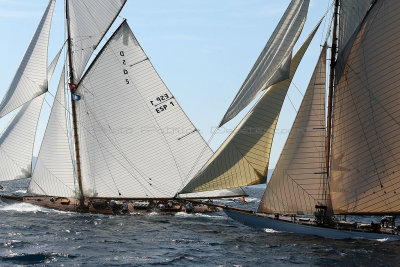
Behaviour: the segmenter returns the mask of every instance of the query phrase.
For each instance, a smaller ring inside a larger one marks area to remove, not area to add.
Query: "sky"
[[[115,28],[126,18],[135,35],[161,77],[188,116],[204,137],[207,142],[219,123],[291,0],[132,0],[128,0],[123,10],[106,37],[110,36]],[[47,0],[0,0],[0,98],[6,92],[34,33],[48,2]],[[324,43],[331,16],[330,12],[312,42],[295,76],[284,103],[278,124],[272,149],[269,168],[274,168],[287,137],[320,52],[320,46]],[[58,0],[55,8],[49,46],[49,63],[64,43],[64,1]],[[307,21],[294,51],[298,48],[332,4],[332,0],[311,0]],[[210,142],[211,148],[215,151],[245,115],[250,106],[233,120],[220,129]],[[34,152],[35,157],[38,153],[51,107],[45,104],[40,118]],[[51,83],[49,89],[54,95],[61,70],[59,65]],[[0,119],[0,128],[4,128],[12,115]],[[46,99],[50,105],[53,101],[53,97],[47,94]]]

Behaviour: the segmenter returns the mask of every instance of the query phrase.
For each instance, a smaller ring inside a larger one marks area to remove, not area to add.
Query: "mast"
[[[327,127],[326,153],[326,172],[327,178],[324,184],[324,198],[327,202],[327,190],[329,178],[330,171],[329,166],[330,168],[330,160],[331,144],[332,122],[333,97],[334,89],[334,80],[336,60],[337,48],[337,43],[338,39],[337,35],[338,17],[339,0],[335,0],[334,17],[333,29],[332,36],[331,59],[330,65],[329,86],[328,106]]]
[[[84,197],[82,187],[81,168],[80,164],[79,141],[78,136],[77,119],[75,102],[73,99],[73,92],[76,88],[75,87],[73,71],[71,44],[70,30],[69,5],[69,0],[66,0],[66,12],[67,34],[67,38],[69,65],[69,77],[71,97],[72,114],[73,124],[74,138],[75,148],[75,152],[77,171],[77,175],[80,193],[80,207],[84,207]]]

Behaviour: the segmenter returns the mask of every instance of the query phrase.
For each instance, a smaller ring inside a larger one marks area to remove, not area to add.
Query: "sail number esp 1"
[[[172,101],[174,97],[169,95],[170,94],[166,93],[162,95],[161,95],[150,101],[150,104],[155,107],[155,111],[158,113],[160,113],[167,110],[169,106],[175,106],[174,102]]]

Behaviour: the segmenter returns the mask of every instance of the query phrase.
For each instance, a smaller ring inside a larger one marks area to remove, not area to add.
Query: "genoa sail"
[[[315,34],[320,24],[319,23],[292,59],[290,66],[290,74],[289,78],[270,87],[264,94],[232,133],[195,177],[181,191],[181,193],[186,193],[216,190],[243,186],[264,183],[267,178],[268,165],[272,143],[277,121],[288,89],[292,79],[302,58]]]
[[[326,47],[324,47],[317,64],[289,135],[273,174],[272,175],[260,204],[258,211],[267,213],[296,214],[302,214],[313,215],[317,204],[321,205],[325,202],[323,192],[325,186],[324,182],[326,178],[325,153],[325,138],[326,134],[325,121],[325,98],[326,66]]]
[[[231,198],[236,197],[247,196],[247,195],[242,188],[238,187],[239,188],[221,189],[222,190],[207,191],[194,193],[182,194],[178,194],[178,198],[187,199],[200,199],[209,198],[207,199],[214,198]]]
[[[235,98],[228,109],[219,126],[221,126],[233,118],[239,113],[255,98],[258,93],[274,84],[289,78],[289,69],[292,50],[299,37],[305,23],[309,4],[309,0],[292,0],[290,4],[279,23],[244,82]]]
[[[48,43],[53,12],[54,10],[55,0],[50,0],[48,5],[36,31],[17,71],[13,79],[9,88],[0,104],[0,118],[6,115],[36,97],[47,92],[48,88],[47,70],[48,52]]]
[[[73,165],[69,142],[66,117],[65,90],[65,75],[63,71],[54,100],[47,127],[45,132],[35,168],[27,192],[42,195],[65,197],[76,197],[76,185]]]
[[[79,125],[79,141],[81,149],[82,186],[84,195],[90,197],[135,198],[142,199],[173,198],[187,179],[196,173],[212,154],[211,150],[178,104],[175,98],[161,79],[130,29],[125,20],[109,40],[82,78],[75,93],[80,96],[80,100],[76,102]]]
[[[72,59],[73,65],[73,73],[75,82],[79,81],[91,56],[106,33],[117,17],[127,0],[68,0],[66,6],[68,17],[68,22],[70,26]]]
[[[397,45],[400,36],[398,15],[400,11],[400,2],[393,0],[375,1],[354,42],[342,76],[336,87],[334,108],[331,174],[330,186],[333,209],[335,213],[383,213],[398,212],[400,201],[400,166],[398,159],[400,152],[400,145],[398,141],[400,137],[400,113],[398,106],[400,99],[399,87],[400,83],[400,72],[399,63],[400,51]]]

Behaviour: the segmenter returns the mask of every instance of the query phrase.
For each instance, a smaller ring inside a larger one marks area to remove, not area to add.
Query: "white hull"
[[[337,239],[357,239],[380,240],[400,240],[400,235],[396,235],[379,233],[361,232],[357,231],[341,230],[316,226],[293,223],[280,220],[275,220],[271,218],[258,216],[256,214],[252,214],[226,209],[224,209],[225,213],[231,218],[244,224],[251,227],[260,228],[265,228],[272,229],[277,231],[288,232],[298,234],[316,235],[321,237]]]

